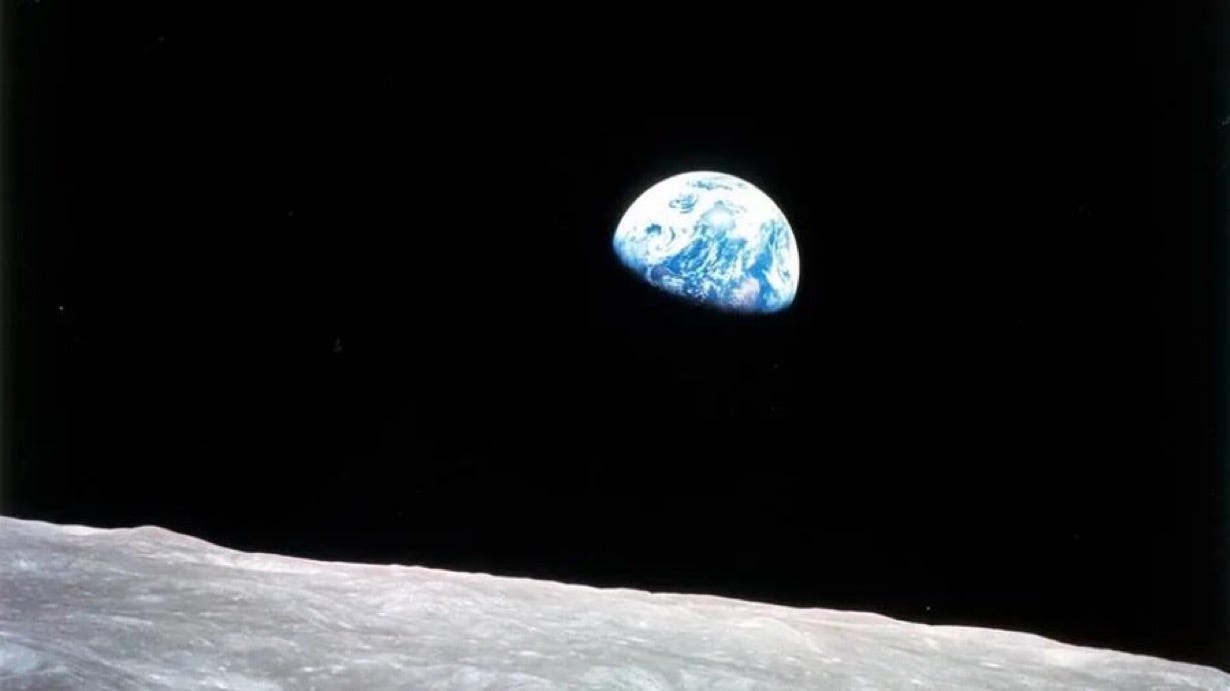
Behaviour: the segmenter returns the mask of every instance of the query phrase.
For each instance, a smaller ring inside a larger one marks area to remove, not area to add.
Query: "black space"
[[[157,524],[233,547],[332,559],[406,563],[877,612],[910,620],[1021,629],[1071,642],[1229,666],[1226,328],[1226,14],[1195,2],[941,12],[931,7],[667,12],[596,6],[573,15],[468,9],[385,12],[339,3],[258,13],[246,6],[12,2],[6,17],[6,422],[3,511],[21,517],[106,526]],[[622,210],[650,183],[698,167],[738,174],[770,193],[791,221],[803,256],[797,303],[778,317],[742,318],[690,308],[642,285],[618,265],[609,243]]]

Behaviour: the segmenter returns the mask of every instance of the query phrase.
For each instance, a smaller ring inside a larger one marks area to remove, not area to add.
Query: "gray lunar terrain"
[[[1028,634],[978,628],[920,625],[868,613],[784,607],[708,596],[651,593],[413,567],[334,563],[230,550],[156,527],[105,530],[0,517],[0,689],[395,689],[1230,689],[1230,675],[1212,668],[1107,650],[1076,647]]]

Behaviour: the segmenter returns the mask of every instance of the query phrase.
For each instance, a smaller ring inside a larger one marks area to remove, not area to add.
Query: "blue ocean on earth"
[[[612,245],[622,263],[650,284],[666,292],[719,310],[751,313],[773,313],[787,308],[794,300],[799,285],[799,256],[793,232],[783,213],[765,193],[741,178],[716,172],[700,171],[675,175],[652,186],[627,209],[616,230]]]

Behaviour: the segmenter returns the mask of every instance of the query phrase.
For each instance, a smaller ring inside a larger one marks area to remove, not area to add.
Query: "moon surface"
[[[785,607],[716,597],[599,588],[414,567],[335,563],[235,551],[156,527],[105,530],[0,517],[0,687],[9,691],[52,689],[234,689],[257,691],[304,689],[730,689],[1230,689],[1230,675],[1212,668],[1111,651],[1071,646],[1029,634],[953,626],[925,626],[867,613]]]
[[[619,222],[613,240],[614,250],[623,264],[652,286],[694,302],[725,311],[749,313],[770,313],[784,310],[793,303],[799,286],[800,260],[794,233],[786,217],[768,195],[750,183],[732,175],[709,171],[697,171],[674,175],[651,186],[632,203]]]

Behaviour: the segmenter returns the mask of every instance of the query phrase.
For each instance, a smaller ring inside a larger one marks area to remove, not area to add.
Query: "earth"
[[[717,172],[699,171],[675,175],[650,187],[627,209],[615,232],[613,246],[622,263],[648,283],[668,293],[720,310],[750,313],[775,313],[788,307],[796,296],[799,280],[799,256],[793,232],[782,211],[764,192],[738,177]]]

